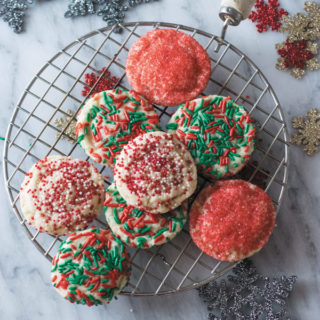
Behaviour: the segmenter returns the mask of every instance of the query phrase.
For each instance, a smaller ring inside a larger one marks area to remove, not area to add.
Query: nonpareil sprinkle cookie
[[[114,183],[107,188],[104,206],[106,219],[113,233],[121,239],[126,244],[136,248],[147,249],[151,247],[161,245],[172,239],[182,230],[187,218],[187,208],[188,210],[187,200],[183,202],[181,206],[167,213],[160,215],[155,215],[139,209],[135,207],[128,205],[119,193]]]
[[[189,35],[173,29],[158,29],[149,32],[138,39],[132,46],[129,51],[126,63],[126,72],[129,82],[133,89],[142,94],[150,101],[157,104],[167,106],[176,106],[188,100],[194,99],[204,90],[208,83],[211,72],[211,68],[210,59],[207,53],[199,43]]]
[[[158,131],[159,132],[151,132],[137,137],[124,147],[117,160],[114,170],[114,180],[120,194],[125,200],[127,204],[154,214],[165,213],[181,205],[181,203],[192,195],[195,190],[197,182],[197,170],[191,155],[182,142],[177,139],[174,135]]]
[[[207,176],[216,179],[228,176],[232,176],[242,169],[246,164],[254,150],[254,144],[256,131],[253,122],[248,113],[243,106],[238,105],[229,97],[225,97],[212,95],[190,101],[180,106],[171,118],[167,127],[169,133],[175,133],[180,140],[187,146],[193,157],[200,171]]]
[[[144,98],[135,92],[117,88],[113,90],[109,90],[94,94],[85,104],[81,109],[77,117],[76,135],[78,142],[88,155],[96,162],[100,163],[109,167],[113,167],[117,157],[121,151],[124,145],[137,136],[152,131],[159,130],[159,118],[152,105]]]
[[[26,175],[21,188],[20,201],[22,211],[29,224],[41,232],[45,232],[54,235],[63,235],[87,227],[100,212],[103,208],[104,196],[104,182],[99,172],[93,165],[86,161],[59,156],[50,156],[37,162]]]
[[[90,306],[108,303],[125,287],[130,277],[131,270],[129,254],[119,239],[114,236],[110,230],[105,230],[92,227],[89,229],[71,234],[66,240],[62,242],[57,253],[52,262],[51,279],[53,285],[57,292],[72,303],[82,304]]]
[[[237,261],[249,257],[261,249],[267,242],[273,230],[275,223],[275,210],[271,198],[260,188],[250,183],[243,180],[222,180],[208,186],[202,190],[195,200],[191,208],[189,226],[190,235],[197,246],[204,252],[210,256],[222,261]]]

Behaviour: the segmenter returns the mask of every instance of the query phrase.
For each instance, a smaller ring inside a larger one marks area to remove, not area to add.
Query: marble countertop
[[[174,295],[150,298],[121,297],[106,307],[89,308],[73,305],[62,299],[51,287],[48,274],[49,266],[47,260],[42,257],[29,240],[12,212],[3,183],[1,183],[0,204],[2,211],[0,218],[1,260],[0,261],[0,301],[1,319],[94,319],[166,319],[206,319],[207,313],[206,308],[199,298],[196,290]],[[319,211],[320,199],[320,154],[310,157],[306,156],[299,148],[292,146],[290,150],[289,183],[277,221],[278,226],[265,249],[252,258],[260,271],[269,276],[285,274],[299,276],[294,292],[289,300],[289,309],[293,319],[319,319],[320,275],[320,215]],[[54,1],[40,1],[38,5],[30,9],[27,14],[26,32],[19,35],[14,34],[4,22],[0,21],[0,89],[1,95],[0,136],[4,136],[9,119],[21,93],[30,80],[43,64],[60,49],[78,37],[105,25],[101,18],[95,16],[70,20],[63,17],[66,5],[66,1],[56,0]],[[258,34],[250,21],[245,21],[239,26],[228,30],[227,39],[250,57],[260,68],[272,85],[283,107],[290,132],[291,128],[289,121],[292,116],[304,114],[313,107],[318,107],[320,71],[310,73],[302,80],[298,81],[284,72],[277,71],[274,66],[277,56],[273,45],[284,40],[284,35],[273,32]],[[157,2],[136,7],[127,13],[126,21],[161,21],[178,23],[198,28],[220,35],[222,23],[218,17],[219,0],[162,0]],[[303,10],[303,0],[281,0],[281,5],[292,14]],[[4,144],[0,142],[0,153]]]

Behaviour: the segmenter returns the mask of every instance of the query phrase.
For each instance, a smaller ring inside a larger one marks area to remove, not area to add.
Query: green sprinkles
[[[186,214],[187,212],[186,203],[184,204],[184,208],[180,207],[168,213],[160,215],[153,215],[137,208],[127,207],[126,203],[119,193],[114,184],[112,184],[106,189],[105,213],[108,224],[115,234],[125,243],[138,248],[145,249],[162,244],[175,236],[183,227],[186,221]],[[166,236],[162,236],[164,232]]]
[[[208,96],[188,102],[188,105],[181,106],[172,117],[167,127],[169,132],[177,134],[179,138],[183,141],[191,153],[200,170],[205,174],[217,179],[234,174],[244,166],[239,164],[245,163],[253,151],[255,138],[255,129],[251,119],[243,106],[237,106],[232,99],[219,96]]]
[[[128,252],[124,248],[120,240],[115,237],[107,230],[101,230],[97,228],[92,228],[80,232],[71,234],[67,240],[62,242],[57,255],[53,260],[52,277],[53,286],[65,295],[65,298],[72,302],[79,304],[98,305],[109,302],[115,296],[115,292],[123,288],[118,287],[118,282],[125,284],[124,278],[128,281],[130,274],[130,268]],[[104,287],[103,283],[111,284],[111,287]],[[96,294],[101,292],[105,293],[104,295]],[[86,286],[85,290],[81,286]],[[110,250],[107,249],[110,245]]]
[[[77,143],[82,144],[85,137],[88,133],[88,126],[91,130],[86,140],[92,142],[93,146],[90,150],[85,150],[94,160],[109,166],[113,166],[118,155],[126,144],[138,135],[148,132],[156,131],[160,130],[158,117],[151,104],[146,102],[142,104],[137,100],[145,99],[134,92],[115,88],[117,89],[105,91],[91,98],[84,107],[78,117],[77,132]]]

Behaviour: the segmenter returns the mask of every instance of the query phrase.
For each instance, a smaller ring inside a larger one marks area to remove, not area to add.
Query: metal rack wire
[[[103,67],[107,68],[99,77],[89,94],[93,91],[97,83],[102,77],[106,77],[108,71],[119,78],[117,85],[122,88],[129,88],[125,73],[125,59],[131,44],[144,33],[154,28],[171,28],[178,29],[191,35],[207,50],[212,62],[212,74],[209,85],[203,94],[213,94],[229,95],[237,102],[244,105],[259,125],[259,141],[255,152],[247,167],[245,179],[262,185],[272,198],[278,211],[280,206],[287,180],[288,142],[285,122],[279,102],[270,84],[255,64],[244,54],[225,40],[203,31],[176,24],[149,22],[126,23],[120,26],[124,32],[120,34],[115,32],[116,27],[99,29],[88,34],[73,42],[59,52],[42,67],[25,90],[12,116],[7,131],[4,156],[4,176],[9,198],[17,218],[26,231],[30,239],[43,255],[50,261],[64,237],[55,237],[37,232],[29,226],[24,218],[19,205],[19,190],[25,174],[35,162],[51,154],[59,154],[89,160],[76,143],[72,144],[63,139],[67,126],[62,130],[55,125],[54,120],[60,116],[68,116],[66,110],[72,108],[76,112],[85,101],[80,94],[82,88],[85,84],[83,77],[86,72],[96,72]],[[222,263],[205,255],[193,244],[186,228],[174,240],[160,247],[147,250],[130,249],[133,270],[130,282],[121,294],[136,296],[168,294],[197,287],[226,273],[236,264]],[[175,108],[161,107],[155,106],[160,117],[162,126],[166,124]],[[209,181],[200,175],[197,193]],[[107,227],[104,217],[100,216],[95,222],[98,226]],[[103,175],[110,175],[110,169],[97,165]],[[111,178],[105,177],[106,184],[111,184]],[[220,48],[218,52],[213,49],[220,43]],[[74,115],[68,125],[74,120]]]

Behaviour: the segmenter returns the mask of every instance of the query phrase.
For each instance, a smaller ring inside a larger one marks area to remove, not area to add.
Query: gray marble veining
[[[202,319],[206,319],[207,311],[195,290],[175,295],[150,298],[134,298],[122,297],[105,307],[89,308],[72,305],[62,299],[51,287],[49,274],[50,266],[47,260],[43,258],[28,239],[9,206],[4,186],[1,182],[0,202],[1,206],[0,225],[1,252],[0,267],[0,319],[89,319]],[[289,183],[277,221],[277,227],[266,247],[253,258],[259,269],[267,275],[296,274],[298,279],[295,289],[289,301],[289,308],[294,319],[319,320],[320,309],[319,305],[320,287],[319,267],[320,263],[320,215],[319,208],[320,196],[319,153],[311,158],[303,154],[300,149],[293,146],[290,150]],[[78,37],[104,25],[103,21],[97,17],[90,17],[67,20],[63,16],[66,6],[65,1],[57,0],[40,3],[28,11],[27,18],[27,31],[19,35],[15,34],[0,20],[0,88],[1,96],[0,135],[4,137],[8,121],[22,91],[41,66],[60,49]],[[291,131],[289,121],[291,116],[303,114],[312,107],[319,107],[320,92],[319,87],[320,71],[310,73],[301,81],[296,80],[286,73],[277,71],[274,67],[277,56],[273,45],[286,39],[284,35],[273,32],[258,34],[250,21],[245,21],[239,27],[229,28],[226,35],[228,40],[253,59],[271,83],[283,107],[288,125]],[[189,1],[183,0],[161,0],[161,1],[140,6],[128,12],[126,21],[162,21],[179,23],[202,29],[219,35],[222,23],[218,17],[219,1],[207,0]],[[282,0],[280,4],[292,14],[303,10],[303,1]],[[4,146],[0,143],[0,153]]]

